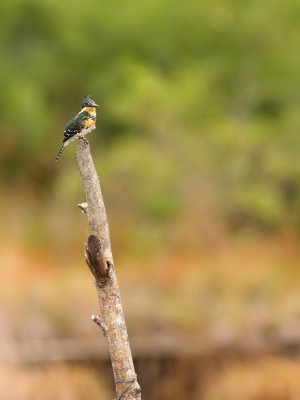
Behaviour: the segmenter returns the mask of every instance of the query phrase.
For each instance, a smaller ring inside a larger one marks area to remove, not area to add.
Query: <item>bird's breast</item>
[[[93,118],[90,118],[86,119],[83,123],[84,129],[88,129],[94,126],[95,126],[96,120]]]

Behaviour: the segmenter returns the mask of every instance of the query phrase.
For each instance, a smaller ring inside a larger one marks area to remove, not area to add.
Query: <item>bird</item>
[[[55,159],[57,162],[64,149],[68,144],[77,139],[83,139],[85,140],[84,136],[92,131],[96,128],[96,109],[98,106],[89,94],[83,98],[80,112],[71,119],[67,124],[64,130],[63,142],[59,150]]]

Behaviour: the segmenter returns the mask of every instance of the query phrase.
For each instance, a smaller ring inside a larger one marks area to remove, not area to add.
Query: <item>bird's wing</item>
[[[85,121],[89,119],[90,118],[89,113],[85,112],[80,112],[70,121],[69,121],[64,130],[64,135],[63,144],[67,141],[72,137],[83,130],[85,126]]]

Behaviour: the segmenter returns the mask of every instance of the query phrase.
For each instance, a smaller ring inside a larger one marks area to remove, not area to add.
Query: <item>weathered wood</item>
[[[109,232],[109,227],[104,203],[99,180],[91,155],[89,143],[85,140],[79,140],[77,145],[76,154],[76,160],[81,176],[87,204],[85,211],[87,215],[88,223],[90,231],[90,235],[87,241],[86,252],[86,261],[94,277],[100,305],[100,316],[94,317],[94,321],[101,326],[105,338],[107,343],[112,365],[116,389],[117,399],[128,400],[141,400],[141,391],[135,373],[121,301],[119,288],[112,255]]]

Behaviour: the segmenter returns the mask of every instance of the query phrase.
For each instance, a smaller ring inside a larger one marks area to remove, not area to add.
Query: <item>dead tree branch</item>
[[[86,203],[79,204],[79,207],[86,213],[90,230],[90,234],[87,240],[85,253],[86,261],[94,277],[100,305],[100,316],[92,316],[92,318],[101,328],[107,343],[112,365],[116,389],[117,399],[122,400],[141,400],[141,392],[135,372],[128,337],[120,296],[119,288],[114,266],[112,255],[107,217],[99,180],[90,152],[89,144],[87,141],[79,140],[77,145],[76,154],[76,160],[81,176],[86,199]]]

